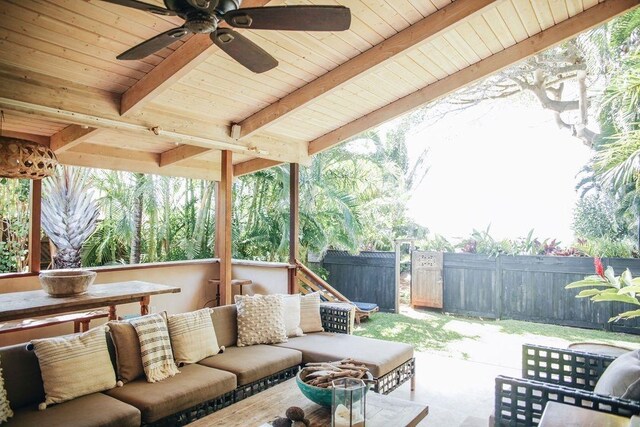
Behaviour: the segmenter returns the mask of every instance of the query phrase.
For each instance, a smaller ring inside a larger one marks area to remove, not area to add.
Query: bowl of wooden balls
[[[343,359],[343,360],[332,362],[309,363],[296,375],[296,383],[305,397],[317,404],[327,407],[331,407],[332,403],[332,381],[341,378],[349,378],[360,379],[368,383],[373,383],[373,377],[366,366],[362,363],[351,359]]]

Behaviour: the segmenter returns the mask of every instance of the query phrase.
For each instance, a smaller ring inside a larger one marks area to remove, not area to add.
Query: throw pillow
[[[594,389],[595,393],[635,400],[640,400],[640,350],[636,350],[624,354],[615,359],[611,364],[603,373],[599,379]]]
[[[41,410],[54,403],[60,403],[81,396],[110,389],[116,386],[116,377],[108,350],[106,336],[106,327],[102,326],[90,330],[86,333],[62,337],[32,340],[31,343],[39,362],[45,394],[45,402],[41,406]]]
[[[130,322],[136,331],[139,340],[143,367],[148,382],[153,383],[173,376],[179,373],[178,369],[174,361],[166,319],[162,314],[152,314],[142,317],[131,319]]]
[[[127,321],[110,321],[107,324],[111,338],[114,344],[116,352],[117,378],[124,383],[132,381],[143,376],[144,372],[141,355],[140,345],[137,333],[132,325]]]
[[[301,296],[300,311],[300,324],[301,328],[304,333],[317,332],[323,331],[322,322],[320,314],[320,296],[319,292],[315,292]]]
[[[304,334],[300,326],[300,303],[301,301],[300,294],[295,294],[291,295],[283,295],[284,315],[284,319],[286,331],[288,337],[302,336]]]
[[[211,316],[211,309],[207,308],[197,311],[172,315],[168,317],[168,328],[175,361],[179,364],[188,364],[195,363],[207,357],[217,354],[220,350],[217,340]]]
[[[7,393],[4,384],[4,379],[2,373],[2,369],[0,366],[0,424],[7,421],[13,414],[7,397]]]
[[[238,332],[237,346],[239,347],[257,344],[273,344],[287,341],[287,337],[284,320],[283,311],[283,299],[281,295],[259,295],[247,296],[235,295],[235,301],[237,308]]]

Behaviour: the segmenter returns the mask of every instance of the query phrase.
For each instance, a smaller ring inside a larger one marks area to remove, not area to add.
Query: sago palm
[[[89,181],[89,170],[63,166],[58,169],[56,174],[43,182],[42,215],[42,226],[45,232],[58,250],[53,259],[53,268],[81,268],[81,250],[83,245],[96,228],[99,211]]]

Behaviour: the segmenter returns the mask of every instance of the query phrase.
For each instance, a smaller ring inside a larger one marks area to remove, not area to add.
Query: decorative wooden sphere
[[[56,166],[58,162],[54,152],[47,147],[31,141],[7,137],[0,136],[0,177],[7,178],[18,178],[38,180],[54,174]]]

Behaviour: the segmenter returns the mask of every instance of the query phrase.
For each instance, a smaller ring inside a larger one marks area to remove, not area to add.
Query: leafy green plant
[[[628,268],[619,276],[615,276],[613,268],[609,265],[605,270],[600,258],[595,258],[594,261],[596,271],[596,275],[587,276],[582,280],[571,283],[565,286],[565,289],[588,288],[579,292],[576,298],[589,298],[594,302],[618,302],[631,304],[636,306],[640,306],[637,295],[640,294],[640,278],[633,278]],[[640,309],[636,309],[623,312],[609,319],[609,322],[617,321],[621,319],[631,319],[636,317],[640,317]]]

